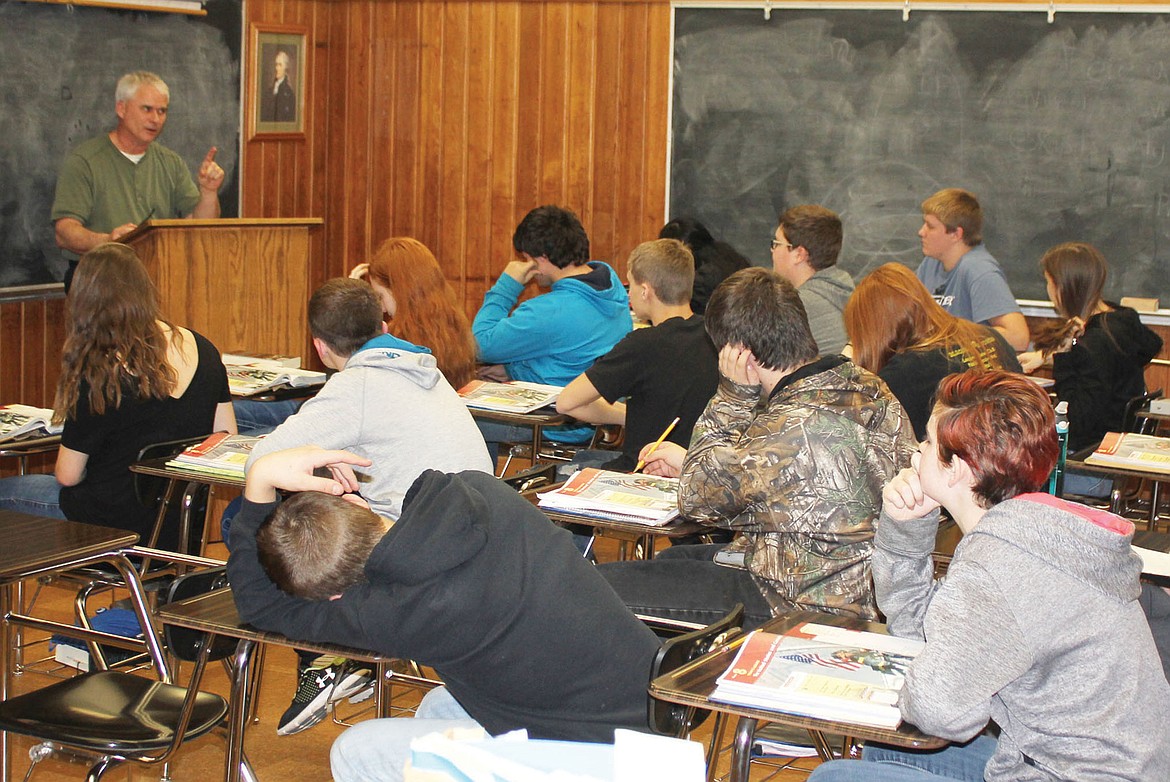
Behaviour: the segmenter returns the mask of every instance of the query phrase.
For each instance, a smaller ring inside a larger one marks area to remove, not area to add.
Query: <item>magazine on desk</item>
[[[660,527],[678,516],[678,479],[587,468],[575,473],[559,488],[538,495],[539,506],[567,513],[626,521]]]
[[[217,476],[244,479],[244,469],[253,447],[263,436],[250,436],[220,432],[210,436],[202,442],[188,448],[167,462],[167,466]]]
[[[895,729],[902,721],[897,702],[909,663],[923,649],[920,641],[811,623],[802,623],[782,636],[758,630],[750,634],[727,671],[718,678],[711,700],[777,710],[804,716],[881,728]]]
[[[283,386],[289,386],[295,388],[304,388],[322,385],[326,380],[326,373],[289,367],[273,362],[255,359],[248,363],[230,363],[226,354],[223,358],[227,372],[230,391],[234,396],[251,396]]]
[[[1157,470],[1162,469],[1170,469],[1170,438],[1132,433],[1117,433],[1111,432],[1106,434],[1101,443],[1093,453],[1084,460],[1088,464],[1107,466],[1132,467]]]
[[[51,423],[54,410],[18,404],[0,405],[0,442],[6,442],[35,433],[42,433],[46,435],[54,435],[62,433],[62,425]]]
[[[457,390],[466,405],[471,408],[517,413],[522,414],[531,412],[554,404],[563,387],[518,381],[503,383],[490,381],[474,380]]]

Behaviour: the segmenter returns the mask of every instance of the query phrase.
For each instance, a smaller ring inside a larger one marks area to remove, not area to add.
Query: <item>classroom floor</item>
[[[295,736],[278,737],[275,732],[277,720],[289,703],[295,684],[295,654],[286,648],[270,648],[267,653],[259,696],[258,722],[249,726],[245,750],[261,782],[276,780],[330,780],[328,756],[330,744],[345,727],[326,721]],[[172,767],[172,778],[177,782],[194,782],[222,778],[224,742],[213,735],[193,742],[181,751]],[[50,757],[39,763],[32,777],[33,782],[74,782],[83,778],[87,765]],[[43,588],[36,605],[35,614],[67,620],[72,616],[72,592],[67,588],[50,585]],[[160,778],[162,769],[131,765],[111,772],[104,778],[113,782],[144,782]],[[781,782],[804,779],[816,760],[798,761],[805,771],[783,771],[777,774],[759,764],[753,765],[752,782],[772,779]],[[22,779],[28,767],[27,752],[33,742],[21,737],[13,737],[13,779]],[[220,665],[209,666],[204,681],[205,689],[227,696],[229,692],[228,678]],[[16,677],[16,691],[21,692],[45,685],[50,681],[43,673],[29,672]],[[601,561],[610,561],[618,557],[617,541],[599,539],[597,553]],[[395,696],[394,707],[410,708],[417,703],[418,693],[401,687]],[[710,736],[710,719],[694,737],[706,743]],[[46,654],[44,644],[30,648],[28,659],[33,660]],[[729,752],[721,756],[719,773],[722,777],[727,771]],[[343,716],[356,712],[372,702],[357,706],[344,705]],[[226,556],[225,552],[212,548],[208,556]],[[355,719],[367,719],[371,713],[367,711]],[[730,740],[730,730],[723,742]]]

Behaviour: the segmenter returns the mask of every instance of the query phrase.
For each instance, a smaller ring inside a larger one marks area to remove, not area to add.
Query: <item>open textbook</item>
[[[48,435],[61,433],[63,425],[51,423],[54,410],[18,404],[0,405],[0,441],[7,441],[16,439],[29,434],[38,432]]]
[[[811,623],[803,623],[782,635],[756,630],[748,636],[728,670],[718,678],[712,700],[776,710],[816,718],[882,728],[895,728],[902,722],[897,701],[910,662],[924,647],[920,641]]]
[[[658,526],[665,524],[678,516],[678,479],[587,468],[575,473],[559,488],[538,495],[540,506],[562,512]]]
[[[518,381],[503,383],[490,381],[474,380],[457,390],[468,407],[505,412],[526,413],[554,404],[563,387]]]
[[[255,358],[250,358],[245,362],[236,362],[244,357],[225,354],[223,360],[227,372],[230,391],[234,396],[250,396],[282,386],[297,388],[310,387],[323,384],[326,380],[326,373],[284,366],[278,362]]]
[[[167,466],[180,468],[210,475],[244,479],[244,469],[253,447],[263,437],[232,434],[220,432],[210,436],[202,442],[188,448],[167,462]]]
[[[1108,466],[1133,467],[1156,470],[1163,469],[1170,469],[1170,438],[1132,433],[1122,433],[1108,432],[1095,451],[1084,460],[1088,464]]]

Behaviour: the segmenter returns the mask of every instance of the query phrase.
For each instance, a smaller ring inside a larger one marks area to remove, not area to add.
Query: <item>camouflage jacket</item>
[[[737,385],[723,378],[715,395],[696,424],[681,474],[679,502],[683,516],[740,531],[746,566],[775,613],[798,610],[815,610],[874,619],[878,614],[872,589],[870,563],[875,519],[880,510],[883,485],[908,462],[916,444],[909,421],[896,399],[876,376],[836,355],[819,360],[787,376],[761,405],[760,388]]]

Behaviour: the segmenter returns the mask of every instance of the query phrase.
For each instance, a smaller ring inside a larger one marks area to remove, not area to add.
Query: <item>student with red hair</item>
[[[925,648],[910,666],[898,703],[903,718],[923,731],[956,742],[941,751],[922,752],[867,745],[862,760],[825,763],[810,776],[810,782],[928,782],[932,780],[1139,780],[1170,779],[1170,690],[1139,600],[1141,561],[1131,548],[1134,525],[1121,517],[1038,493],[1058,457],[1053,410],[1044,392],[1022,376],[998,371],[967,371],[942,381],[926,438],[911,463],[885,487],[872,565],[877,601],[892,634],[925,640]],[[944,581],[933,579],[932,553],[942,506],[964,532]],[[998,738],[984,732],[991,720],[998,728]]]
[[[1000,369],[1019,372],[1020,365],[1006,339],[995,329],[958,318],[942,308],[912,271],[901,264],[889,263],[877,268],[858,284],[844,310],[845,326],[852,346],[854,362],[882,378],[904,407],[919,441],[924,437],[936,387],[945,375],[970,369]]]

